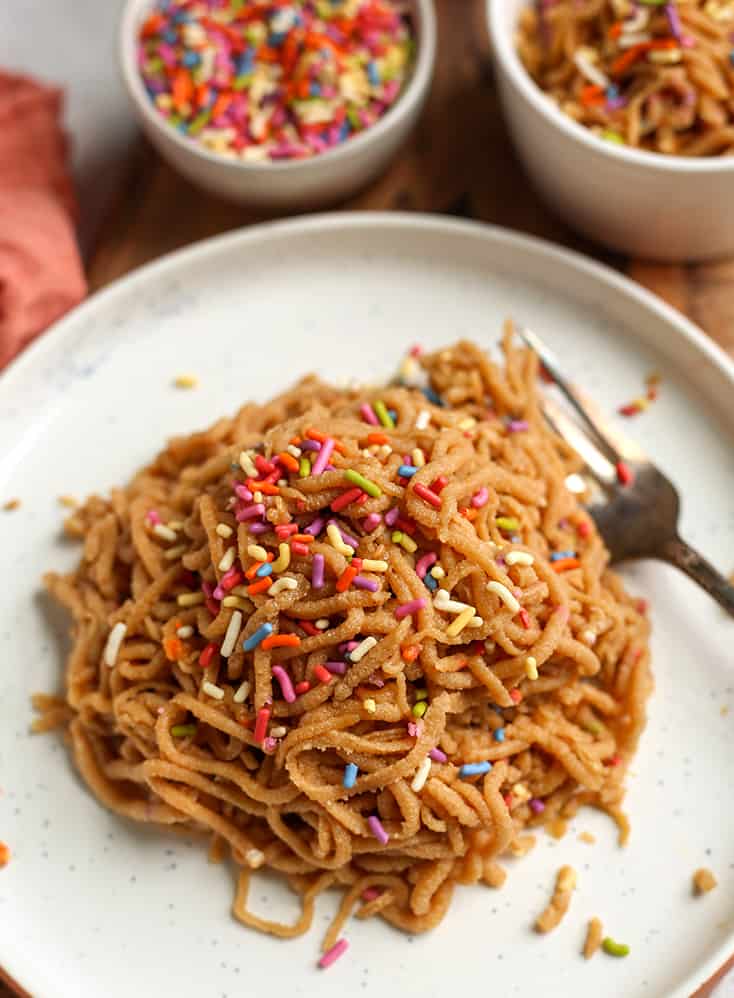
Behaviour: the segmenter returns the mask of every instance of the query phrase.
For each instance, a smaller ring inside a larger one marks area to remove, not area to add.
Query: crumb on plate
[[[717,881],[713,873],[707,868],[699,868],[694,873],[692,877],[692,886],[694,896],[700,896],[709,892],[717,886]]]

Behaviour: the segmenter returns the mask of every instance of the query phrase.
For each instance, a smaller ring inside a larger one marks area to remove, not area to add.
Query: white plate
[[[318,942],[334,900],[323,900],[312,933],[289,944],[252,934],[231,920],[232,877],[226,867],[208,867],[202,847],[125,823],[104,811],[82,787],[56,737],[29,737],[30,692],[57,688],[62,668],[58,624],[38,597],[41,572],[73,565],[78,551],[59,540],[59,494],[102,490],[123,481],[171,435],[203,427],[250,396],[263,399],[312,367],[330,378],[389,376],[406,345],[418,340],[431,348],[465,336],[492,343],[507,313],[532,325],[556,347],[570,371],[610,410],[639,392],[645,375],[655,368],[664,376],[660,402],[628,426],[676,481],[684,494],[683,531],[724,570],[734,569],[733,366],[703,335],[665,305],[610,271],[548,245],[496,229],[436,218],[354,213],[255,228],[201,244],[137,272],[94,298],[31,348],[0,380],[0,498],[21,497],[21,509],[0,515],[3,562],[0,703],[1,834],[14,856],[0,876],[0,963],[39,998],[174,994],[181,998],[248,994],[425,996],[480,992],[496,996],[535,994],[575,996],[687,996],[734,951],[734,799],[731,794],[734,718],[720,712],[734,703],[733,624],[695,587],[666,566],[640,563],[626,572],[630,587],[652,598],[656,689],[628,797],[634,832],[627,850],[618,850],[610,820],[584,811],[561,842],[543,836],[532,855],[513,863],[504,889],[461,888],[445,922],[429,936],[410,940],[379,922],[349,924],[350,952],[326,973],[315,971]],[[563,861],[579,870],[579,887],[562,927],[543,939],[529,930]],[[633,947],[627,960],[579,958],[586,920],[600,915],[609,934]],[[690,874],[704,864],[714,870],[721,886],[703,899],[690,899]],[[280,907],[282,889],[266,880],[253,893],[259,908]],[[199,375],[200,389],[189,393],[171,388],[172,377],[185,371]],[[593,847],[577,841],[581,829],[597,835]]]

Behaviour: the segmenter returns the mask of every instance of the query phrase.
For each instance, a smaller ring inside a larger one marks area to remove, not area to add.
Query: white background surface
[[[67,89],[67,123],[72,134],[74,171],[78,181],[82,215],[81,237],[83,248],[88,246],[119,175],[119,165],[134,135],[132,120],[118,73],[115,51],[115,35],[121,0],[3,0],[0,4],[0,64],[1,68],[32,73],[47,81],[64,85]],[[734,998],[734,973],[716,990],[716,998]]]

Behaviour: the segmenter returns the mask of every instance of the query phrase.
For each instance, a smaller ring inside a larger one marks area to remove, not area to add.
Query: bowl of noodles
[[[559,0],[535,4],[532,0],[488,0],[488,24],[502,105],[514,144],[533,183],[558,214],[584,235],[617,251],[660,261],[702,260],[734,252],[734,61],[734,5],[685,0],[664,4],[636,5],[620,0],[575,3]]]

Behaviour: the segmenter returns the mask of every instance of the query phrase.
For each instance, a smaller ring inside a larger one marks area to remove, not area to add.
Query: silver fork
[[[566,409],[544,392],[541,402],[545,417],[558,434],[568,442],[584,461],[597,486],[587,506],[610,552],[612,563],[637,558],[655,558],[674,564],[708,592],[734,618],[734,586],[678,535],[679,495],[674,486],[655,466],[638,446],[613,429],[601,415],[595,405],[581,390],[566,379],[552,351],[532,331],[516,327],[524,342],[536,352],[543,366],[581,421],[571,418]]]

